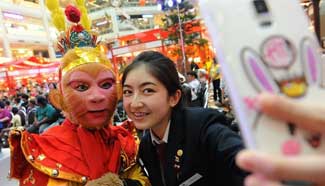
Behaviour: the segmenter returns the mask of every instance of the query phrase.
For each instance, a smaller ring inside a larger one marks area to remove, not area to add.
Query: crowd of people
[[[200,68],[197,66],[191,65],[191,69],[184,75],[179,72],[179,77],[181,82],[184,93],[188,100],[188,106],[195,107],[202,107],[206,108],[209,107],[208,102],[209,94],[211,94],[209,90],[211,89],[213,100],[213,105],[219,107],[227,106],[226,105],[228,97],[224,80],[222,78],[220,68],[218,63],[215,59],[212,65],[209,69],[204,68]],[[188,88],[191,92],[189,94]]]

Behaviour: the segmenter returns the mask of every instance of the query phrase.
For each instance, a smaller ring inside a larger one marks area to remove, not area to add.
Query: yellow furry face
[[[117,88],[115,76],[112,71],[102,64],[96,63],[89,63],[77,67],[70,71],[62,77],[61,83],[61,91],[63,98],[64,110],[67,114],[67,116],[72,122],[88,128],[100,128],[108,124],[114,112],[117,101]]]

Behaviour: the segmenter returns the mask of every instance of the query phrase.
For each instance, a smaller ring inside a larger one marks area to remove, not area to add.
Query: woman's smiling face
[[[171,115],[172,107],[174,107],[179,100],[175,100],[174,96],[169,96],[168,92],[165,86],[149,73],[145,65],[141,65],[133,69],[128,73],[123,86],[123,105],[127,113],[129,118],[132,119],[135,125],[139,129],[147,129],[152,128],[153,130],[163,128],[167,125]]]

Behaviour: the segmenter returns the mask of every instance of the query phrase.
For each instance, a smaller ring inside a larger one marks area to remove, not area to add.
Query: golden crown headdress
[[[87,11],[84,0],[75,0],[77,7],[70,5],[67,6],[64,11],[65,15],[64,16],[58,0],[46,0],[46,5],[51,13],[52,21],[54,25],[61,33],[58,39],[57,46],[61,53],[64,54],[69,50],[74,49],[77,56],[79,56],[79,59],[72,61],[67,64],[62,64],[60,68],[60,76],[66,72],[77,66],[88,63],[99,63],[103,64],[111,69],[111,64],[109,60],[101,57],[100,53],[100,49],[97,45],[97,34],[91,31],[90,28],[91,22],[88,16]],[[72,24],[67,30],[66,28],[65,16]],[[86,47],[86,49],[82,49]]]
[[[63,55],[70,49],[77,47],[95,47],[97,43],[97,34],[90,31],[90,21],[87,14],[87,11],[84,5],[84,0],[78,0],[76,1],[78,8],[72,5],[68,5],[65,9],[64,14],[65,12],[66,18],[73,24],[65,31],[65,20],[61,9],[57,0],[46,0],[46,4],[48,8],[51,12],[52,21],[55,26],[61,33],[58,39],[57,47]]]

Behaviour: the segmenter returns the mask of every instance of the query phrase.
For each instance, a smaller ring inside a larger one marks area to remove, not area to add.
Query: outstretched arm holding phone
[[[252,172],[252,174],[246,178],[245,185],[248,186],[282,186],[282,180],[296,180],[310,182],[318,186],[325,186],[325,155],[296,156],[287,156],[289,157],[271,155],[256,151],[246,150],[240,153],[236,158],[238,166],[248,171]],[[303,104],[281,96],[264,93],[257,98],[258,105],[258,109],[262,112],[272,117],[296,124],[299,127],[312,132],[317,132],[323,134],[325,133],[325,108],[322,104],[314,105]]]

